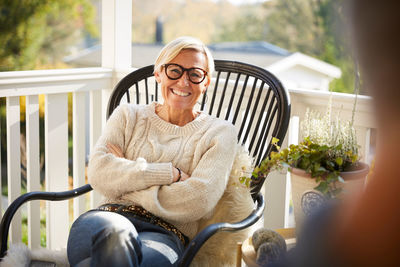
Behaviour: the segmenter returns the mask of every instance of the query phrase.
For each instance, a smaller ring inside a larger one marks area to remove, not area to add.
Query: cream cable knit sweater
[[[198,220],[210,214],[221,197],[226,187],[232,166],[237,150],[237,133],[235,127],[228,122],[202,113],[193,121],[181,127],[169,123],[159,118],[155,111],[156,102],[149,105],[122,105],[117,108],[107,122],[105,129],[92,152],[88,168],[89,183],[106,198],[104,202],[139,205],[154,214],[173,224],[190,238],[194,237],[198,229]],[[172,166],[178,167],[191,177],[187,180],[173,183]],[[106,143],[112,143],[122,148],[126,158],[119,158],[108,152]]]

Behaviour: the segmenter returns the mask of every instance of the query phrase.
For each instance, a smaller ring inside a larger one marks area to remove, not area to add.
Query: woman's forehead
[[[207,69],[207,62],[206,55],[202,52],[192,49],[187,49],[180,51],[178,55],[169,62],[170,63],[175,63],[180,65],[186,68],[196,67],[205,69],[206,67]]]

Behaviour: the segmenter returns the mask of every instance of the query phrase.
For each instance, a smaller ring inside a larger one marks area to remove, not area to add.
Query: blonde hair
[[[154,72],[161,72],[162,66],[170,62],[174,58],[183,50],[188,49],[192,49],[202,53],[206,56],[207,64],[207,77],[211,82],[212,74],[214,70],[214,60],[209,50],[203,43],[203,42],[198,39],[193,37],[184,36],[176,39],[170,42],[166,45],[164,47],[160,52],[155,62]]]

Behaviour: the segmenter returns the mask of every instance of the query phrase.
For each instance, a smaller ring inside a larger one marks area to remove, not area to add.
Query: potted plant
[[[271,153],[271,156],[262,162],[253,172],[254,177],[266,176],[272,170],[286,168],[291,172],[292,192],[296,224],[300,223],[304,213],[308,212],[310,207],[314,207],[324,199],[341,197],[345,192],[358,190],[362,187],[364,179],[368,173],[369,169],[368,165],[359,161],[358,147],[356,136],[356,132],[353,126],[353,120],[349,121],[344,121],[338,118],[332,119],[331,112],[332,106],[331,99],[325,114],[321,114],[315,111],[307,110],[305,118],[301,123],[301,134],[304,138],[298,145],[292,144],[287,148],[281,149],[277,144],[278,140],[273,137],[272,142],[275,146],[277,151]]]

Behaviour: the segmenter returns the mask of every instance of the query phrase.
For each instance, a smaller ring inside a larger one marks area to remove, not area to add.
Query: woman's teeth
[[[190,95],[190,93],[186,92],[184,92],[172,89],[171,92],[172,90],[173,94],[185,97]]]

